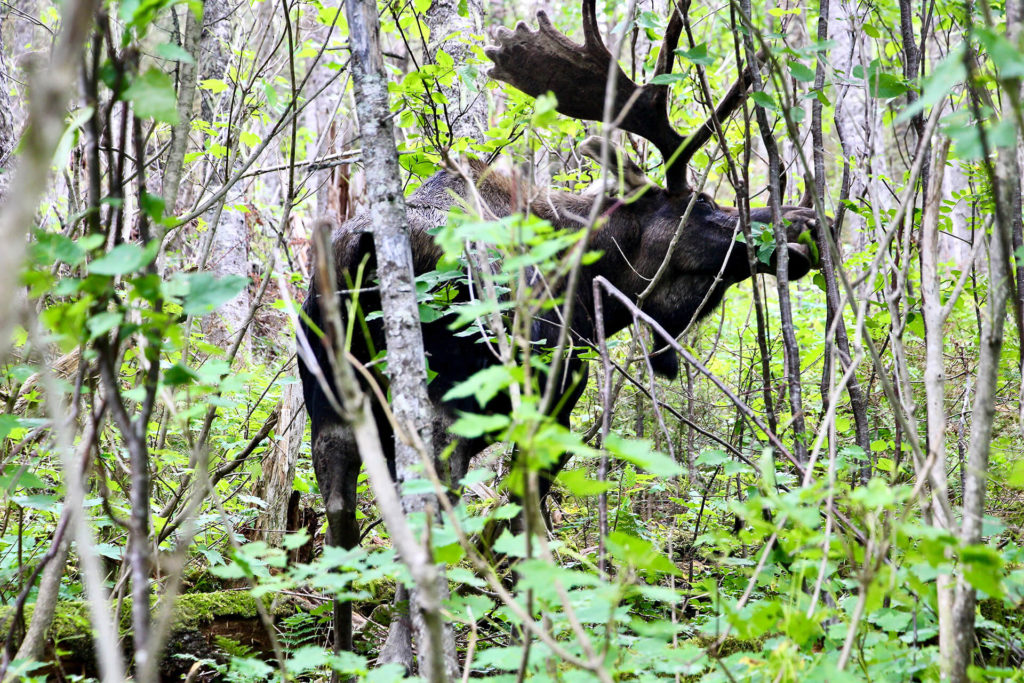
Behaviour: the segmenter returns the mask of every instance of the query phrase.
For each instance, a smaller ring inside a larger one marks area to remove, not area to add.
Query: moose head
[[[537,14],[538,28],[534,30],[521,21],[514,30],[499,28],[496,34],[497,44],[484,50],[494,64],[489,75],[535,97],[550,92],[557,98],[556,111],[580,120],[612,121],[616,127],[652,142],[664,161],[665,187],[658,187],[649,182],[640,168],[612,146],[603,158],[616,171],[633,197],[625,201],[608,196],[602,212],[608,223],[592,237],[593,247],[604,249],[604,260],[592,270],[610,280],[624,292],[637,297],[645,290],[674,243],[659,283],[642,305],[669,333],[680,334],[694,319],[713,311],[730,285],[752,275],[745,247],[733,248],[739,217],[736,208],[718,206],[709,195],[696,192],[688,182],[688,165],[695,153],[709,141],[716,129],[743,103],[751,77],[748,66],[718,104],[713,115],[688,137],[674,128],[668,116],[668,84],[658,84],[658,75],[671,73],[673,57],[683,26],[681,13],[674,9],[665,34],[651,83],[637,86],[616,64],[597,28],[596,0],[584,0],[582,15],[584,42],[578,45],[554,28],[544,11]],[[798,280],[814,266],[809,248],[799,241],[818,226],[813,210],[787,206],[781,208],[787,232],[789,278]],[[605,322],[610,333],[629,324],[629,318],[613,304]],[[600,161],[602,140],[594,136],[577,148],[585,155]],[[758,208],[750,211],[751,222],[772,223],[770,209]],[[573,223],[539,204],[536,211],[556,224]],[[676,364],[672,362],[655,365],[663,374],[674,375]],[[775,256],[766,264],[758,264],[757,271],[775,273]],[[575,321],[583,335],[590,331],[585,321]],[[564,193],[559,201],[573,204]],[[681,227],[680,239],[672,240]]]

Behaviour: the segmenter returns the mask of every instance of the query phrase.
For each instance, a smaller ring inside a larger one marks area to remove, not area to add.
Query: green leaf
[[[675,565],[650,542],[625,533],[620,531],[614,531],[608,534],[607,542],[609,550],[614,557],[620,561],[644,572],[663,573],[681,575],[682,573]]]
[[[888,99],[900,96],[904,94],[910,89],[902,77],[891,73],[874,73],[869,80],[869,89],[872,96],[876,98],[884,99]]]
[[[903,633],[911,623],[912,615],[909,613],[890,608],[885,608],[875,612],[868,617],[869,622],[873,623],[881,629],[887,632]]]
[[[720,449],[706,449],[697,456],[695,463],[702,466],[716,467],[731,461],[730,456],[724,451]]]
[[[1004,79],[1024,77],[1024,55],[1004,36],[987,27],[979,27],[974,30],[974,34],[978,39],[980,44],[985,48],[984,52],[997,68],[999,77]]]
[[[557,99],[553,93],[548,92],[537,97],[534,103],[534,112],[531,118],[531,125],[536,128],[543,128],[551,125],[557,121]]]
[[[177,99],[172,78],[155,67],[152,67],[135,78],[124,94],[124,98],[132,103],[135,114],[141,118],[146,118],[150,117],[158,121],[171,124],[178,124]]]
[[[503,429],[509,425],[510,421],[509,417],[504,415],[482,415],[467,413],[462,413],[449,429],[454,435],[466,438],[476,438],[488,433]]]
[[[627,440],[613,432],[608,435],[605,444],[610,453],[621,459],[631,463],[653,475],[666,478],[677,476],[683,472],[682,467],[671,458],[655,450],[652,443],[648,440],[634,439]]]
[[[123,318],[121,311],[104,311],[89,317],[86,323],[90,333],[90,339],[96,339],[108,333],[120,324]]]
[[[60,500],[57,496],[42,494],[32,494],[34,495],[19,496],[11,497],[13,502],[23,507],[36,510],[43,512],[56,512],[61,506]]]
[[[78,132],[81,128],[92,116],[94,111],[93,107],[84,107],[73,112],[69,117],[68,125],[63,132],[53,155],[52,165],[59,169],[65,168],[69,164],[71,152],[78,140]]]
[[[201,89],[207,90],[214,94],[218,94],[228,89],[228,84],[224,81],[220,79],[207,79],[200,81],[199,85]]]
[[[249,283],[248,278],[234,275],[217,279],[210,273],[196,273],[189,276],[190,285],[188,294],[184,297],[183,310],[186,315],[204,315],[212,312],[241,293]]]
[[[143,191],[141,199],[141,205],[143,209],[152,221],[159,223],[163,221],[164,216],[165,200],[160,196]]]
[[[766,93],[762,91],[755,91],[751,93],[751,98],[757,105],[769,110],[778,111],[780,110],[774,99]]]
[[[89,273],[97,275],[118,276],[137,271],[149,264],[156,257],[155,249],[145,249],[134,243],[116,245],[109,253],[95,260],[89,264]]]
[[[688,50],[678,49],[674,51],[676,55],[693,63],[705,66],[713,65],[717,60],[714,56],[709,54],[706,43],[701,43]]]
[[[896,119],[896,123],[901,123],[909,119],[926,108],[934,105],[944,98],[960,82],[966,77],[966,69],[963,62],[964,54],[964,44],[960,44],[949,53],[933,70],[931,74],[924,82],[921,96],[902,111]]]
[[[791,73],[796,80],[807,83],[813,82],[815,79],[815,74],[814,70],[803,64],[795,60],[788,60],[788,66]]]
[[[283,547],[287,550],[291,550],[299,548],[306,544],[310,539],[309,532],[304,528],[298,529],[298,531],[286,534],[285,535],[282,540]]]
[[[608,481],[602,482],[594,478],[592,474],[583,469],[573,469],[571,470],[563,470],[558,476],[557,481],[565,486],[574,495],[580,497],[594,496],[614,488],[614,484]]]
[[[179,363],[175,363],[166,370],[163,375],[163,381],[164,385],[174,387],[190,384],[199,379],[199,375],[192,369]]]
[[[242,131],[239,135],[239,141],[249,147],[256,147],[262,142],[262,138],[254,132],[248,131]]]
[[[1002,579],[1003,560],[999,553],[993,548],[979,544],[962,547],[959,554],[963,567],[964,577],[971,585],[992,597],[1000,598],[1003,594]]]
[[[456,385],[444,395],[442,400],[446,401],[471,396],[475,397],[480,407],[483,407],[503,389],[507,387],[514,381],[514,370],[502,365],[496,365],[477,372],[466,380]]]
[[[174,43],[162,43],[156,46],[156,53],[162,58],[170,61],[174,61],[191,64],[195,63],[193,57],[182,47]]]
[[[1019,489],[1024,489],[1024,460],[1018,460],[1013,463],[1012,469],[1007,482],[1009,486]],[[3,418],[9,416],[0,416],[0,438],[1,440],[3,435],[2,422]]]
[[[45,481],[29,470],[27,464],[20,465],[10,464],[5,467],[2,475],[0,475],[0,488],[9,493],[21,488],[26,489],[44,489],[48,487]],[[2,425],[2,418],[12,416],[0,416],[0,425]],[[0,426],[0,434],[2,432],[2,426]],[[0,439],[5,438],[0,435]]]
[[[650,80],[651,85],[670,85],[674,83],[685,81],[687,78],[687,74],[677,73],[669,73],[665,74],[659,74]]]

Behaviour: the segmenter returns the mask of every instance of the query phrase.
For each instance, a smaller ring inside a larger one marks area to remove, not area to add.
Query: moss
[[[172,632],[195,630],[220,618],[250,619],[258,616],[256,599],[246,591],[219,591],[210,593],[193,593],[179,596],[176,601]],[[55,641],[64,641],[89,635],[92,629],[90,620],[88,603],[84,601],[62,601],[57,605],[52,623],[48,631],[49,638]],[[131,630],[131,599],[125,599],[121,606],[121,621],[118,627],[123,635]],[[295,610],[285,601],[274,604],[271,596],[264,596],[264,603],[274,616],[289,614]],[[7,606],[0,608],[0,629],[6,631],[14,607]],[[35,606],[31,604],[25,606],[25,624],[29,623]],[[153,613],[158,612],[157,603],[154,599]]]
[[[210,593],[197,593],[181,595],[176,602],[172,631],[192,630],[209,623],[218,617],[255,618],[258,614],[256,600],[246,591],[221,591]]]
[[[979,602],[979,611],[983,617],[1004,626],[1012,625],[1018,617],[1016,610],[1008,606],[1003,599],[990,597]]]
[[[717,648],[713,654],[719,658],[723,658],[728,657],[738,652],[759,652],[767,639],[767,635],[754,639],[743,639],[732,636],[728,636]],[[707,651],[711,654],[710,650],[717,641],[718,638],[714,636],[699,636],[687,641]]]
[[[64,640],[86,636],[91,633],[91,626],[87,602],[82,601],[62,602],[57,605],[49,633],[54,640]]]

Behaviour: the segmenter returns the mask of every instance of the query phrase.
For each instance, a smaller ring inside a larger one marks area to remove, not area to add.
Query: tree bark
[[[18,168],[8,187],[8,197],[0,209],[0,257],[0,363],[6,357],[10,342],[12,328],[18,317],[13,310],[20,299],[16,294],[25,248],[26,237],[35,215],[39,201],[47,186],[53,154],[64,130],[64,115],[70,94],[75,92],[75,76],[81,57],[81,50],[99,7],[97,0],[71,0],[64,5],[62,28],[45,73],[33,74],[29,103],[29,119]]]
[[[781,184],[781,163],[778,148],[764,107],[755,105],[755,115],[769,161],[769,177],[770,203],[775,240],[776,276],[779,297],[780,325],[782,332],[795,446],[794,452],[800,463],[807,463],[807,447],[805,441],[805,421],[803,412],[799,349],[796,343],[789,287],[787,234],[781,214],[782,191]],[[757,63],[753,41],[748,32],[744,40],[747,62],[752,65]],[[740,5],[749,25],[753,24],[750,0],[741,0]],[[757,69],[752,69],[752,90],[762,91],[761,75]]]
[[[16,660],[20,659],[41,660],[45,649],[47,632],[52,624],[58,601],[60,582],[66,568],[71,539],[71,533],[65,533],[60,540],[55,553],[44,570],[39,584],[35,606],[29,626],[14,658]]]
[[[430,30],[429,59],[434,62],[438,50],[442,50],[453,59],[458,76],[451,84],[439,86],[449,103],[443,111],[450,129],[451,140],[458,138],[468,138],[477,142],[484,142],[484,132],[487,128],[487,102],[483,87],[484,79],[481,72],[474,78],[469,78],[469,72],[459,68],[466,66],[472,56],[471,45],[480,45],[474,37],[481,32],[482,12],[480,0],[434,0],[425,14],[425,22]],[[459,12],[459,5],[464,5],[466,10],[464,17]]]
[[[249,249],[250,237],[245,213],[239,209],[246,201],[243,183],[235,183],[225,195],[222,201],[204,215],[209,232],[200,259],[199,269],[208,269],[219,278],[234,275],[246,277],[249,273]],[[223,79],[229,67],[231,55],[225,51],[225,46],[230,46],[234,32],[233,19],[235,6],[225,0],[206,0],[203,33],[200,43],[200,79]],[[246,289],[220,307],[217,312],[202,319],[202,325],[209,342],[225,350],[230,348],[237,334],[244,334],[240,351],[247,360],[251,349],[251,335],[245,325],[251,304],[250,292]],[[224,118],[232,114],[220,111],[218,105],[224,98],[215,99],[212,95],[203,102],[203,117],[211,123],[219,117]],[[211,169],[210,178],[214,184],[219,184],[231,177],[231,164],[217,159]],[[234,159],[238,148],[237,142],[228,143],[227,159]],[[231,126],[229,132],[237,129]]]
[[[178,123],[172,128],[170,149],[164,169],[162,195],[165,202],[165,212],[169,215],[175,215],[178,196],[191,125],[197,78],[197,74],[201,72],[202,53],[199,46],[203,23],[203,5],[199,4],[197,9],[198,15],[194,14],[190,6],[185,6],[185,19],[182,40],[182,47],[195,61],[191,64],[184,61],[178,63],[178,99],[177,103]]]
[[[306,418],[300,383],[290,383],[282,387],[276,442],[267,452],[262,464],[264,475],[258,486],[258,491],[268,507],[262,521],[266,542],[273,547],[280,547],[287,525],[287,516],[295,475],[295,471],[303,441]]]
[[[367,193],[375,249],[384,323],[392,410],[400,428],[395,434],[395,467],[398,486],[419,477],[420,457],[417,448],[401,436],[400,431],[407,431],[425,450],[432,446],[432,412],[426,389],[426,366],[414,280],[409,233],[389,105],[387,84],[379,42],[379,26],[376,4],[373,0],[350,0],[346,5],[352,56],[352,68],[366,177]],[[439,615],[431,613],[440,605],[418,585],[412,592],[412,621],[419,644],[420,672],[433,681],[445,680],[457,672],[446,672]],[[406,513],[423,513],[430,497],[423,495],[402,495],[402,507]],[[433,572],[432,581],[443,580],[443,573]],[[439,594],[440,583],[428,592]],[[419,568],[409,566],[415,577]]]

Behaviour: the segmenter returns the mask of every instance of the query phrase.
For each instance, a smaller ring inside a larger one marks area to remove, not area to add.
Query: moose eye
[[[704,193],[700,193],[697,200],[699,204],[700,203],[706,206],[712,206],[713,204],[712,200],[708,195]]]

